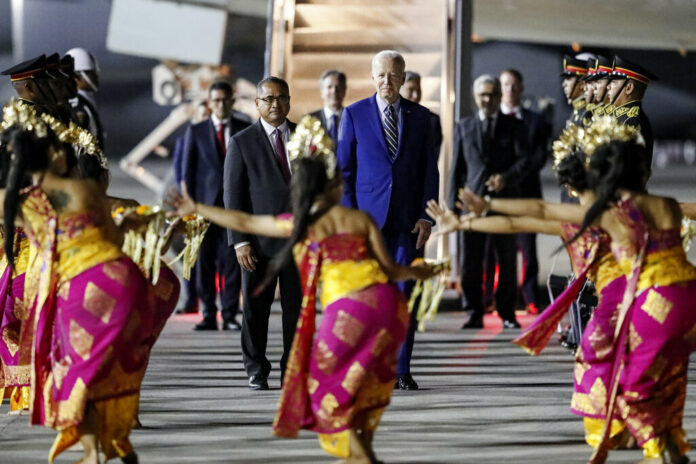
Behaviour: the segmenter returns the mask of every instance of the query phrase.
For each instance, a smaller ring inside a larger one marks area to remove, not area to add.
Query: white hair
[[[497,94],[501,94],[501,87],[499,79],[489,74],[484,74],[477,77],[474,81],[473,86],[473,90],[475,94],[478,87],[484,84],[493,84],[493,89]]]
[[[405,70],[405,61],[402,55],[398,52],[394,50],[382,50],[375,55],[372,60],[372,69],[374,69],[376,63],[383,59],[388,59],[394,61],[398,64]]]

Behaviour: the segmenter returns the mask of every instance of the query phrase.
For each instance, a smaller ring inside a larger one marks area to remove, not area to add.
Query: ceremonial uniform
[[[563,69],[560,75],[563,79],[577,77],[578,79],[572,88],[571,95],[580,81],[585,75],[586,77],[588,71],[586,62],[567,55],[565,55],[563,61]],[[583,96],[581,96],[573,100],[572,105],[572,111],[570,116],[566,123],[566,127],[573,125],[582,125],[582,116],[584,115],[587,102]]]
[[[652,160],[654,140],[651,125],[647,116],[642,108],[642,97],[625,103],[611,107],[611,115],[619,122],[637,128],[641,133],[645,141],[646,150],[651,163]],[[617,56],[614,61],[611,80],[624,80],[621,89],[614,97],[615,101],[628,81],[631,79],[647,86],[651,80],[657,80],[657,77],[639,65],[630,62]]]

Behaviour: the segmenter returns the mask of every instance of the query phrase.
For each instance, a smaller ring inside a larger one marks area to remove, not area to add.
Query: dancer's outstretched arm
[[[443,235],[458,230],[504,234],[531,233],[539,233],[551,235],[562,235],[562,225],[561,221],[534,218],[525,216],[496,216],[481,218],[477,218],[472,215],[466,215],[459,217],[445,205],[439,205],[435,200],[429,200],[426,213],[437,222],[439,229],[433,236]]]
[[[528,199],[507,199],[493,198],[488,201],[467,189],[459,192],[459,197],[465,208],[472,212],[477,216],[481,216],[488,211],[495,211],[504,214],[514,216],[527,216],[541,219],[552,220],[568,223],[581,224],[589,207],[577,204],[555,203],[549,203],[542,200]]]
[[[240,211],[221,208],[194,202],[187,192],[184,187],[181,194],[174,190],[169,192],[166,201],[176,209],[176,214],[183,217],[188,215],[197,214],[222,227],[239,231],[244,233],[274,237],[289,237],[291,234],[291,228],[283,228],[279,226],[275,216],[269,215],[255,215]]]

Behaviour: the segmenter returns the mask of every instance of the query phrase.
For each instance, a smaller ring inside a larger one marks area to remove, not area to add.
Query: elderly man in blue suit
[[[430,235],[432,225],[425,212],[426,201],[437,198],[439,179],[437,164],[437,148],[430,127],[430,111],[425,107],[400,97],[399,91],[405,80],[405,61],[398,52],[388,50],[377,53],[372,60],[372,77],[377,94],[353,104],[345,109],[341,118],[337,156],[345,187],[342,203],[346,206],[360,209],[370,213],[382,232],[389,250],[397,263],[407,265],[416,258],[423,256],[423,248]],[[408,335],[400,351],[397,369],[397,388],[408,390],[419,388],[409,372],[416,324],[412,318]],[[400,286],[408,296],[413,287],[412,283]]]

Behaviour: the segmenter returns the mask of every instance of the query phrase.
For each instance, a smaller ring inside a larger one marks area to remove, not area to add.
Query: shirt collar
[[[226,122],[228,121],[219,119],[215,114],[211,114],[210,118],[215,128],[217,129],[221,123],[226,124],[228,123]]]
[[[384,114],[385,110],[389,105],[377,92],[376,97],[376,102],[381,114]],[[396,113],[398,113],[400,109],[401,99],[400,95],[391,105]]]
[[[480,121],[483,121],[488,118],[487,117],[485,113],[481,110],[479,110],[478,113],[478,117]],[[490,116],[490,117],[494,123],[497,119],[497,117],[499,112],[495,112],[494,115]]]
[[[520,105],[516,105],[515,107],[510,107],[504,103],[501,102],[500,107],[501,112],[505,114],[508,114],[521,115],[522,110]]]
[[[273,126],[267,122],[262,118],[259,119],[264,129],[264,130],[269,137],[273,135],[273,132],[277,129],[281,131],[281,133],[285,134],[286,133],[288,129],[288,124],[286,119],[280,126],[277,127],[277,128]]]
[[[341,114],[342,110],[342,108],[336,109],[338,110],[334,111],[328,107],[324,107],[323,109],[323,113],[326,119],[328,120],[332,117],[330,116],[336,115],[338,118]]]

